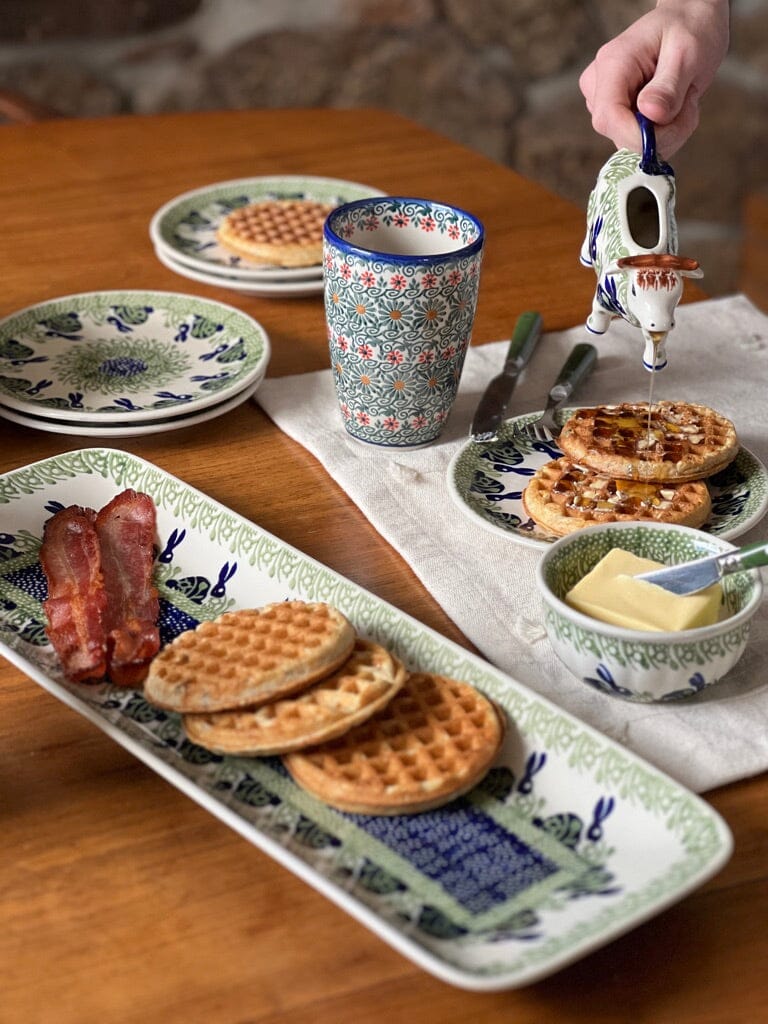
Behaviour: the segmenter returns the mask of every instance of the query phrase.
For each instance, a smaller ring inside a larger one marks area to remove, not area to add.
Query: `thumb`
[[[667,124],[673,121],[679,114],[688,94],[692,80],[679,63],[669,65],[660,60],[653,77],[638,93],[637,102],[638,109],[651,120],[660,124]]]

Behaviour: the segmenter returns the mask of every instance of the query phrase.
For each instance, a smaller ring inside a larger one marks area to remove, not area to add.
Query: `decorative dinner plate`
[[[308,268],[281,268],[251,263],[233,254],[218,244],[216,233],[219,223],[233,210],[255,202],[279,199],[308,199],[336,205],[359,199],[382,194],[379,190],[363,184],[332,178],[309,176],[284,175],[227,181],[192,190],[172,199],[156,212],[150,223],[150,236],[156,247],[178,262],[202,270],[225,270],[232,276],[250,280],[273,281],[277,279],[287,282],[307,277]]]
[[[82,424],[131,424],[162,419],[220,403],[264,375],[270,354],[269,338],[260,324],[234,307],[193,296],[169,292],[132,290],[93,292],[66,296],[31,306],[0,320],[0,403],[8,408],[62,422]]]
[[[507,420],[499,430],[499,441],[485,444],[470,441],[452,458],[447,474],[449,494],[466,516],[482,527],[521,544],[544,549],[556,539],[539,529],[523,508],[522,493],[530,478],[541,465],[563,455],[556,443],[513,437],[514,425],[529,423],[542,414],[538,412],[520,415]],[[741,447],[734,462],[724,470],[707,480],[712,500],[712,511],[702,529],[730,541],[746,532],[762,518],[768,509],[768,471],[755,455]],[[564,420],[573,410],[565,409],[561,414]]]
[[[175,430],[204,423],[219,417],[238,407],[252,397],[264,379],[263,374],[227,400],[202,409],[159,420],[123,423],[83,424],[53,420],[40,416],[22,413],[6,408],[0,402],[0,418],[16,424],[51,433],[66,434],[71,436],[114,439],[128,437],[143,436]]]
[[[91,448],[64,454],[0,476],[0,649],[11,662],[260,849],[319,890],[414,962],[447,982],[473,990],[495,990],[523,985],[553,972],[658,913],[708,879],[730,856],[733,838],[720,816],[705,802],[619,744],[581,722],[474,655],[150,463],[118,450]],[[337,812],[294,785],[279,758],[235,758],[210,753],[186,739],[177,715],[153,707],[138,691],[65,682],[45,636],[41,604],[46,586],[37,555],[45,521],[57,508],[76,503],[99,508],[126,486],[151,494],[157,507],[159,552],[156,562],[162,643],[230,608],[294,598],[330,602],[347,615],[359,633],[389,647],[411,667],[466,680],[496,701],[508,718],[507,740],[485,780],[468,794],[435,811],[387,818]]]
[[[225,274],[204,272],[184,265],[159,248],[155,248],[155,253],[159,261],[169,269],[189,279],[206,284],[229,289],[242,294],[277,298],[302,297],[322,293],[324,287],[322,274],[316,277],[290,281],[263,281],[234,279]]]

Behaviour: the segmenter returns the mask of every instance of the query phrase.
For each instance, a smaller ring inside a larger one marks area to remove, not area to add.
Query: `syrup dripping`
[[[653,398],[656,367],[658,360],[658,349],[666,335],[661,333],[650,332],[651,339],[653,346],[653,367],[650,374],[648,405],[647,428],[647,442],[649,446],[653,443],[652,428]]]

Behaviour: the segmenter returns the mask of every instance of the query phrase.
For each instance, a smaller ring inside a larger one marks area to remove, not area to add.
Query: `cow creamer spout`
[[[614,318],[621,318],[640,330],[644,339],[643,366],[653,373],[667,366],[665,342],[674,325],[675,313],[683,291],[683,278],[703,276],[696,260],[679,256],[675,214],[675,177],[672,168],[657,157],[653,124],[637,113],[642,135],[642,156],[628,149],[618,150],[602,168],[588,202],[587,229],[580,257],[583,264],[594,269],[598,281],[586,327],[593,334],[604,334]]]

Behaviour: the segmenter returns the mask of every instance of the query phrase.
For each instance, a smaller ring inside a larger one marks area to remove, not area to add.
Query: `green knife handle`
[[[584,378],[592,369],[597,359],[597,350],[594,345],[587,343],[580,343],[575,345],[563,366],[550,392],[550,397],[562,402],[569,397]]]
[[[760,541],[743,547],[725,556],[723,560],[727,566],[723,571],[737,571],[756,568],[768,565],[768,542]]]
[[[504,372],[514,369],[521,369],[527,362],[541,334],[542,326],[542,317],[538,312],[529,311],[521,314],[517,319],[504,364]]]

